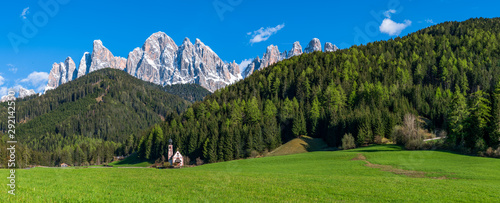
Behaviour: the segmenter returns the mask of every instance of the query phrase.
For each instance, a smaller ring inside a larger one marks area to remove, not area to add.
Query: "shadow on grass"
[[[400,146],[392,144],[381,144],[379,145],[372,145],[364,147],[358,148],[352,150],[350,151],[357,152],[389,152],[400,151],[405,150]]]
[[[330,147],[320,138],[303,137],[299,138],[305,142],[300,144],[309,152],[318,151],[334,151],[338,150],[338,149],[334,147]]]
[[[137,153],[133,153],[126,158],[122,160],[113,162],[108,165],[120,167],[121,166],[131,166],[146,167],[154,163],[154,161],[141,158],[138,157]]]

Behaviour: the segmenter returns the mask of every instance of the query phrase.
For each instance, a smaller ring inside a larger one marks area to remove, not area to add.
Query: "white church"
[[[179,151],[176,151],[175,155],[173,152],[173,150],[172,139],[169,139],[168,152],[168,161],[171,165],[176,166],[182,166],[184,165],[183,160],[184,162],[183,157]]]

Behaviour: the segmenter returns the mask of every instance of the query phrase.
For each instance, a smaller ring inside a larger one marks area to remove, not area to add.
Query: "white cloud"
[[[49,74],[45,72],[37,72],[35,71],[28,75],[28,77],[21,80],[20,81],[20,82],[25,83],[30,83],[33,85],[38,85],[42,83],[46,83],[48,80],[48,78]]]
[[[383,23],[379,26],[380,32],[388,34],[391,36],[398,35],[407,27],[411,25],[412,22],[409,20],[404,20],[404,23],[397,23],[390,19],[392,14],[396,13],[396,11],[392,9],[385,12],[384,11],[384,15],[387,17],[381,22]]]
[[[24,8],[20,16],[21,17],[24,19],[26,19],[26,16],[29,12],[29,7],[25,7],[27,8]]]
[[[393,9],[389,9],[391,10],[388,10],[384,12],[384,16],[387,18],[391,18],[391,14],[395,14],[396,12],[397,11]]]
[[[382,33],[385,33],[391,35],[391,36],[398,35],[400,34],[402,30],[411,25],[411,21],[407,20],[404,21],[404,23],[397,23],[393,21],[390,19],[384,19],[382,23],[379,28]]]
[[[17,71],[19,69],[12,64],[5,64],[10,67],[9,68],[8,70],[13,73],[15,74]]]
[[[431,19],[426,19],[425,22],[433,24],[435,24],[433,20]]]
[[[4,79],[1,75],[0,77],[0,86],[4,84],[5,78]]]
[[[49,74],[45,72],[37,72],[35,71],[28,75],[28,77],[21,80],[19,81],[22,83],[28,83],[35,87],[36,92],[41,92],[45,87],[48,80],[48,78]]]
[[[262,27],[258,30],[251,32],[247,33],[247,35],[252,35],[252,39],[251,37],[250,42],[252,44],[260,42],[265,41],[271,36],[276,33],[283,28],[284,28],[285,24],[284,23],[279,25],[278,25],[275,27],[268,27],[266,28]]]
[[[8,94],[8,88],[6,87],[0,87],[0,98]]]

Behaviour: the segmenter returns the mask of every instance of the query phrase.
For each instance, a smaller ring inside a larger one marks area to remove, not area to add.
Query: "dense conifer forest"
[[[291,139],[304,135],[324,139],[331,147],[342,147],[342,138],[346,135],[352,135],[357,146],[374,143],[377,137],[391,138],[397,125],[402,125],[405,115],[414,115],[432,122],[426,127],[429,132],[446,136],[444,147],[466,153],[474,153],[485,150],[489,147],[498,148],[500,129],[500,86],[499,82],[500,66],[500,18],[486,19],[481,18],[458,22],[445,22],[405,36],[385,41],[375,42],[330,53],[316,52],[291,58],[256,72],[245,79],[220,90],[198,102],[181,114],[171,113],[163,123],[145,132],[138,145],[139,156],[150,159],[156,159],[164,155],[168,138],[174,140],[174,147],[193,160],[199,158],[209,162],[225,161],[265,154]]]
[[[201,101],[205,98],[204,97],[211,94],[208,90],[197,84],[177,84],[173,85],[167,85],[162,88],[165,92],[180,96],[180,97],[185,98],[184,99],[192,102]]]

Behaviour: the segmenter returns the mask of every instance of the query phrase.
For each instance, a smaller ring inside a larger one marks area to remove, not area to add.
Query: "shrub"
[[[486,150],[485,154],[488,156],[492,157],[494,155],[494,151],[492,147],[490,147]]]
[[[406,149],[410,150],[414,150],[421,149],[425,146],[423,140],[425,131],[419,128],[418,124],[417,124],[415,115],[410,114],[406,114],[403,121],[403,126],[396,126],[393,131],[392,138],[394,142],[399,145],[403,145]]]
[[[392,132],[391,138],[393,142],[394,142],[399,145],[403,145],[404,141],[403,140],[404,136],[404,132],[402,127],[400,126],[394,126],[394,130]]]
[[[405,149],[410,150],[414,150],[423,149],[424,143],[422,139],[411,139],[413,140],[408,140],[405,144]]]
[[[205,164],[204,163],[204,161],[199,157],[197,158],[196,159],[196,164],[197,166]]]
[[[343,138],[342,139],[342,147],[344,150],[351,149],[355,148],[356,146],[354,137],[349,133],[350,134],[345,134]]]
[[[250,153],[250,156],[251,158],[255,158],[259,156],[259,154],[256,150],[252,150]]]
[[[494,151],[492,156],[498,158],[500,158],[500,147],[499,147]]]
[[[485,142],[484,139],[480,138],[478,139],[477,140],[475,145],[475,149],[479,151],[484,151],[486,148],[487,147]]]
[[[381,136],[377,136],[379,135],[375,136],[374,141],[376,144],[382,144],[383,142],[383,137]]]

